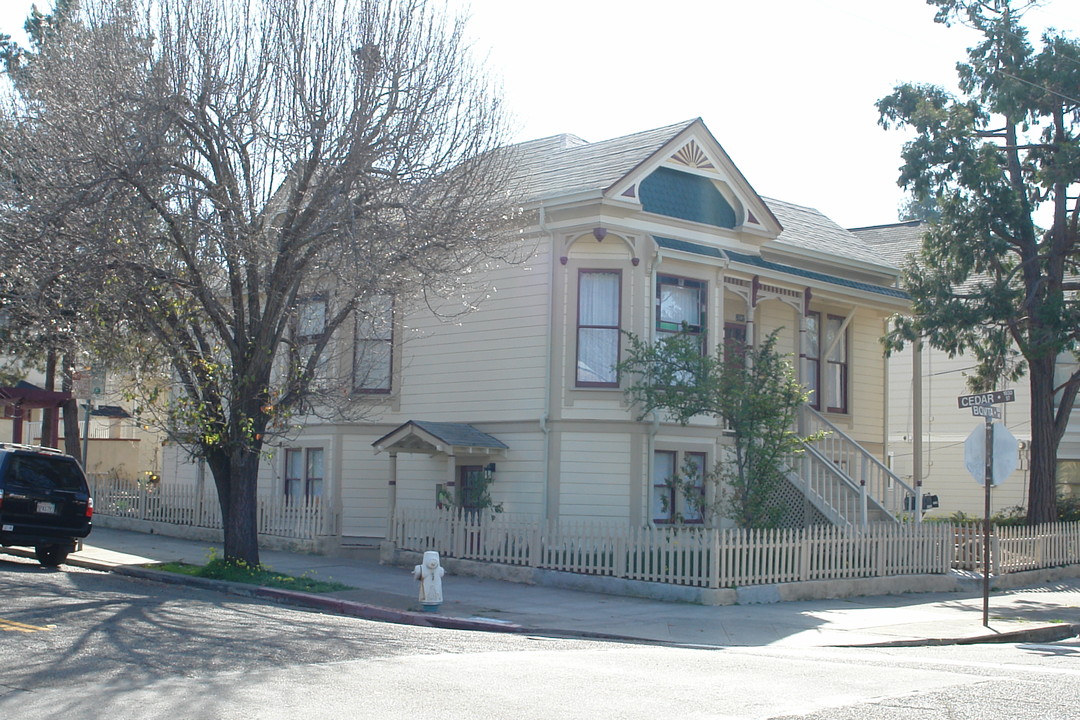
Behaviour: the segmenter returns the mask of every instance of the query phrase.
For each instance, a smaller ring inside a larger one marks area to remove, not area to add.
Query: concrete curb
[[[992,633],[962,638],[932,638],[916,640],[900,640],[875,643],[835,645],[831,647],[859,647],[872,648],[901,647],[919,647],[1000,643],[1053,642],[1080,636],[1080,624],[1061,623],[1050,625],[1041,625],[1028,629],[997,633]]]
[[[478,619],[460,618],[429,613],[400,610],[312,593],[274,588],[243,583],[195,577],[131,565],[108,566],[100,563],[87,563],[118,574],[168,584],[192,586],[237,596],[269,600],[280,603],[365,619],[426,627],[508,633],[526,633],[526,629],[518,624]]]

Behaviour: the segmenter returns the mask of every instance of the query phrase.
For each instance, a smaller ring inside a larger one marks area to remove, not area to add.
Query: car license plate
[[[56,504],[52,502],[37,502],[37,513],[42,514],[56,514]]]
[[[10,532],[14,530],[14,525],[10,524],[4,524],[0,529],[1,530],[5,532]]]

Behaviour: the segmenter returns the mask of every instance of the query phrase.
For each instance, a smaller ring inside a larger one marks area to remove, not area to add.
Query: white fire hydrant
[[[414,567],[414,578],[419,581],[419,599],[423,606],[424,611],[431,612],[437,611],[443,600],[442,585],[442,578],[445,573],[444,569],[440,564],[439,554],[435,551],[425,551],[422,564]]]

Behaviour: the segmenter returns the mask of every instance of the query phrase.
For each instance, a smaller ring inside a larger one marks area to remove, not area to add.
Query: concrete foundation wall
[[[955,573],[936,575],[931,574],[785,583],[720,589],[712,589],[562,572],[522,566],[514,566],[442,557],[441,563],[448,573],[545,586],[674,602],[681,602],[713,606],[775,603],[866,596],[935,592],[969,592],[981,587],[981,582]],[[1014,573],[991,578],[991,586],[995,591],[1080,577],[1080,564],[1064,567]],[[391,543],[385,542],[380,545],[380,563],[411,568],[421,563],[423,553],[399,550]]]

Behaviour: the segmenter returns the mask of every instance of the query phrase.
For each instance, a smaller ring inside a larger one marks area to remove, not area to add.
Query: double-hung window
[[[806,385],[811,394],[811,404],[815,409],[839,413],[848,413],[848,341],[844,317],[832,315],[823,316],[818,312],[811,312],[806,316],[807,340],[805,355],[807,372]]]
[[[303,342],[313,342],[320,339],[326,328],[327,304],[326,298],[321,296],[313,296],[299,301],[297,316],[297,339]]]
[[[304,449],[286,449],[285,454],[285,496],[289,502],[299,502],[316,499],[322,496],[324,473],[324,450],[320,448],[306,448]]]
[[[618,387],[618,375],[616,369],[619,359],[621,304],[621,272],[604,270],[582,270],[579,275],[578,298],[576,387]]]
[[[686,523],[702,523],[702,509],[705,499],[704,476],[706,454],[699,452],[680,452],[669,450],[656,450],[653,457],[653,484],[651,502],[651,514],[654,524],[668,524],[679,521]]]
[[[301,299],[298,304],[295,323],[295,337],[299,347],[299,355],[297,359],[301,369],[306,368],[320,340],[322,340],[326,330],[328,302],[325,296],[317,295]],[[319,388],[326,382],[328,361],[326,348],[324,348],[314,367],[313,387]]]
[[[368,393],[390,393],[392,378],[393,337],[393,302],[389,296],[379,296],[374,298],[367,308],[357,313],[357,317],[353,367],[353,387],[357,392]]]
[[[704,353],[705,347],[707,282],[672,276],[661,275],[657,277],[656,298],[656,340],[680,333],[698,336]]]

